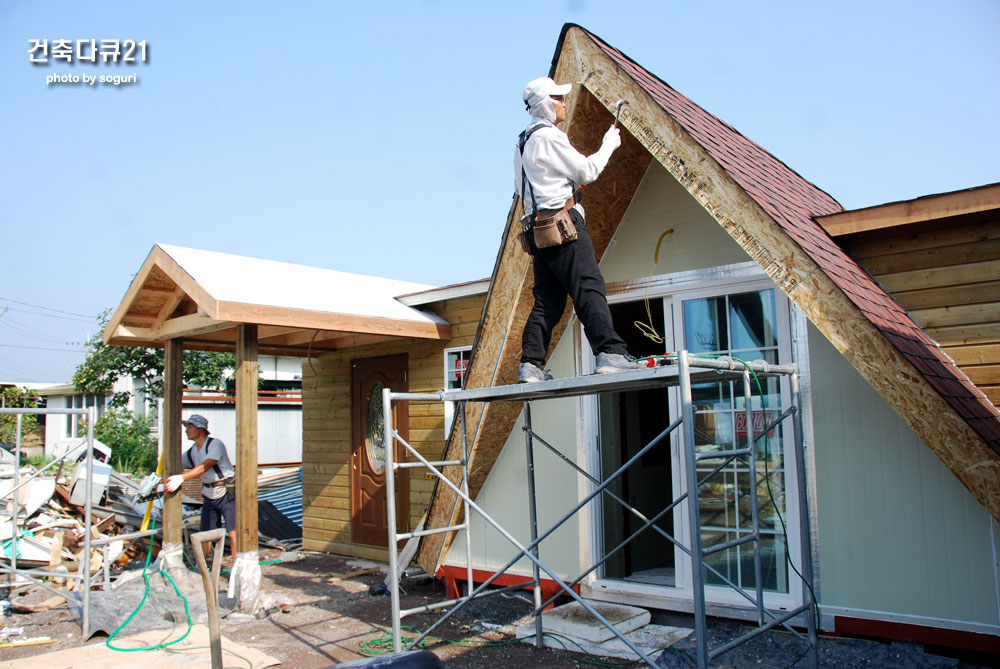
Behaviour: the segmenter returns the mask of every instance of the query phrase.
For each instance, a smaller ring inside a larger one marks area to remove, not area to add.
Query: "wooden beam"
[[[281,345],[291,346],[314,344],[343,337],[349,333],[338,330],[327,330],[292,328],[285,328],[280,334],[276,334],[265,337],[261,335],[260,344]]]
[[[841,212],[825,216],[816,217],[816,221],[833,237],[848,234],[867,231],[991,210],[1000,209],[1000,183],[988,186],[882,205],[858,210]]]
[[[163,441],[164,479],[182,472],[182,424],[183,358],[183,339],[173,339],[166,342],[165,351],[163,386]],[[183,549],[182,527],[183,526],[181,492],[179,488],[177,492],[165,494],[163,510],[164,545],[171,545],[178,549]]]
[[[364,316],[240,303],[220,302],[215,317],[219,320],[277,326],[290,326],[313,330],[331,330],[367,334],[382,334],[400,337],[446,340],[451,338],[451,327],[446,323],[442,323]]]
[[[301,328],[289,326],[258,326],[258,339],[259,345],[271,339],[278,338],[301,332]]]
[[[155,320],[156,323],[161,323],[167,321],[186,295],[180,287],[176,287],[166,299],[160,311]]]
[[[232,328],[236,325],[235,323],[216,320],[206,316],[194,314],[166,320],[153,329],[156,339],[166,340],[178,337],[193,337],[210,332]]]
[[[257,550],[258,542],[257,437],[258,359],[257,325],[240,324],[237,328],[237,368],[235,374],[236,387],[237,457],[237,524],[235,553],[239,554]]]

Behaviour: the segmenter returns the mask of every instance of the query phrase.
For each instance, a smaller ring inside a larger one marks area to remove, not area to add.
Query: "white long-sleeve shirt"
[[[535,204],[532,200],[532,191],[538,200],[537,205],[539,209],[553,209],[562,207],[572,196],[576,186],[590,183],[597,179],[606,166],[613,150],[606,150],[606,144],[592,156],[584,156],[571,145],[565,132],[547,123],[531,135],[524,147],[523,162],[521,153],[516,144],[514,160],[515,189],[525,203],[526,214],[535,210]],[[531,187],[526,183],[522,194],[522,165]],[[540,121],[534,117],[532,126]]]

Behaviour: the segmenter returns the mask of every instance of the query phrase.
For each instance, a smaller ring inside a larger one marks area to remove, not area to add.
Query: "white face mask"
[[[528,109],[529,113],[532,117],[547,121],[554,124],[556,120],[556,115],[552,100],[550,96],[544,96],[537,100]]]

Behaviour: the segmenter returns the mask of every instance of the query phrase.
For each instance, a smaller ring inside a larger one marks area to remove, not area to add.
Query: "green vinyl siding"
[[[647,172],[614,238],[614,245],[609,248],[601,262],[602,273],[607,282],[634,279],[647,276],[654,267],[654,255],[658,239],[663,232],[669,229],[674,231],[662,240],[654,274],[665,274],[750,261],[750,257],[700,205],[661,166],[654,164]]]
[[[475,502],[523,545],[530,543],[530,532],[524,426],[524,417],[521,413]],[[558,521],[577,503],[578,474],[536,440],[534,446],[536,509],[540,534]],[[577,398],[564,398],[532,402],[531,413],[534,432],[573,461],[577,460]],[[580,546],[578,517],[574,517],[540,545],[540,559],[562,577],[572,577],[580,572]],[[497,569],[504,566],[518,550],[478,514],[472,513],[472,563],[476,569]],[[575,375],[573,356],[573,337],[568,329],[548,361],[548,366],[556,377],[565,378]],[[465,531],[460,531],[451,545],[445,564],[465,566]],[[527,558],[523,558],[508,572],[530,576],[532,564]]]
[[[820,585],[822,605],[988,624],[998,624],[997,594],[987,512],[903,421],[814,327],[809,325],[810,367],[818,505]]]

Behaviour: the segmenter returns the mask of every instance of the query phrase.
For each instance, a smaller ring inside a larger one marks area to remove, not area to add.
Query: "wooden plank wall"
[[[350,365],[352,359],[407,353],[409,357],[409,392],[431,392],[443,389],[443,351],[447,348],[471,346],[479,323],[485,296],[479,295],[428,305],[429,309],[452,324],[452,338],[448,340],[404,340],[347,348],[303,362],[303,548],[381,560],[387,559],[387,549],[352,543],[351,537],[350,484]],[[443,403],[409,402],[409,424],[410,444],[430,459],[438,459],[445,446]],[[426,479],[424,469],[410,469],[410,527],[415,526],[430,502],[434,482]]]
[[[925,222],[841,236],[837,240],[911,315],[985,394],[994,405],[1000,405],[1000,212],[994,210],[949,219]]]

